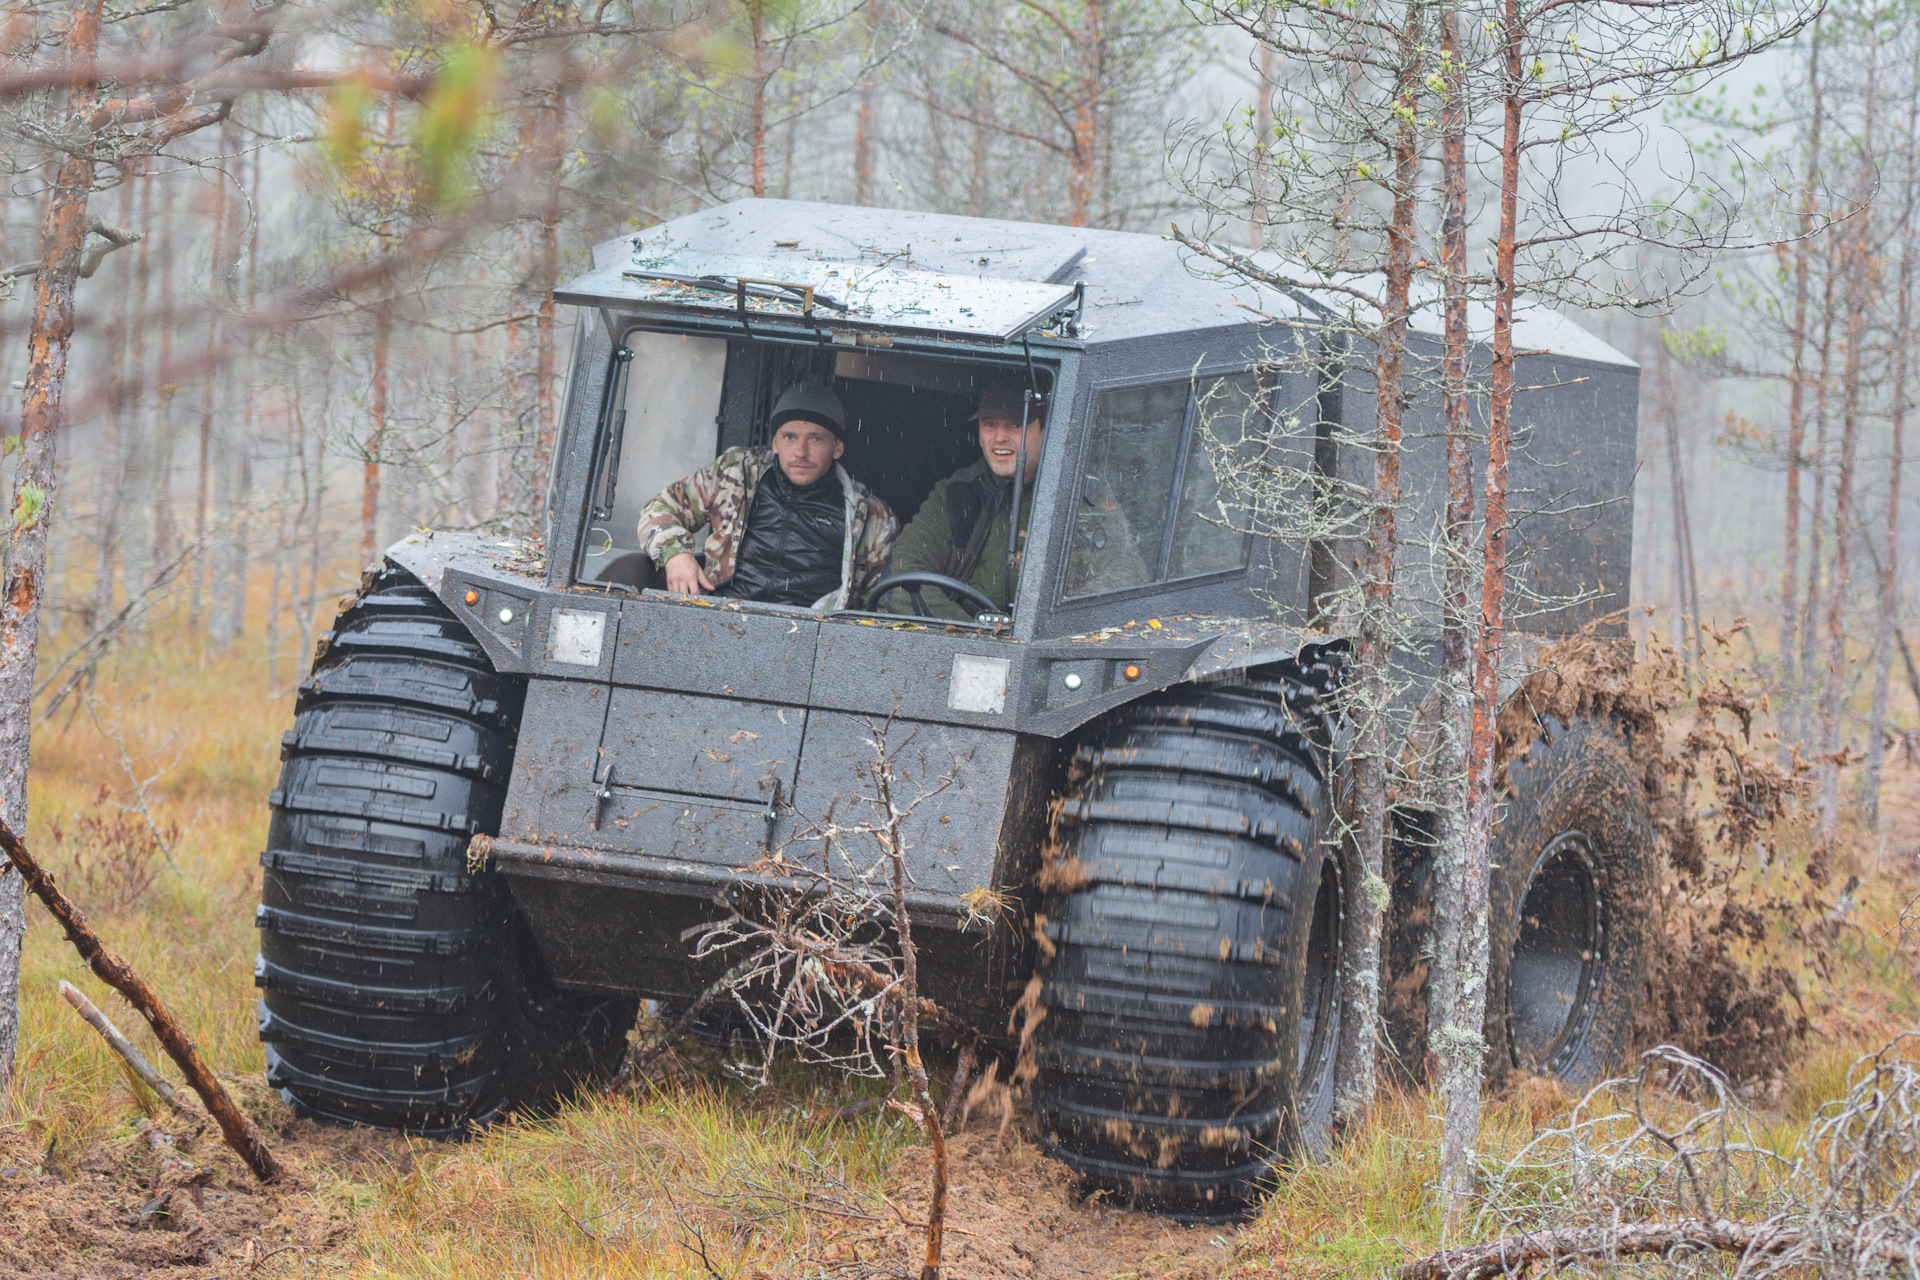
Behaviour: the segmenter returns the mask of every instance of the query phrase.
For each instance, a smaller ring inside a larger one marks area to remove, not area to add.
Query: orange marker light
[[[479,600],[479,591],[472,589],[468,589],[464,595],[464,602],[470,606],[477,604]]]
[[[1129,664],[1124,667],[1123,672],[1126,679],[1130,681],[1139,679],[1141,672],[1141,668],[1135,664]]]

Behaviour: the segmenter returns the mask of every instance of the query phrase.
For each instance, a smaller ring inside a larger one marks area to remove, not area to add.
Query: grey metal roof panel
[[[984,339],[1005,330],[1004,313],[1016,310],[1011,293],[992,305],[989,320],[971,303],[950,303],[963,282],[1027,282],[1028,286],[1085,284],[1085,309],[1078,336],[1089,345],[1278,322],[1312,321],[1315,309],[1296,293],[1249,284],[1160,236],[913,211],[749,198],[708,209],[594,246],[594,271],[559,290],[562,301],[617,305],[646,299],[662,305],[702,305],[709,313],[733,306],[710,289],[643,289],[620,274],[639,249],[656,259],[668,248],[690,263],[716,257],[750,260],[774,279],[825,281],[830,267],[857,266],[886,273],[889,296],[910,306],[914,289],[926,292],[925,273],[942,276],[949,287],[931,318],[903,309],[894,321],[876,311],[869,324]],[[1560,314],[1529,309],[1527,345],[1632,368],[1633,362]],[[765,299],[768,311],[797,314],[800,307]],[[824,312],[819,323],[830,326],[833,312]]]
[[[686,310],[709,315],[745,315],[747,320],[803,317],[825,328],[848,330],[872,329],[1004,344],[1055,316],[1073,303],[1073,287],[930,271],[885,262],[872,264],[790,255],[780,259],[693,250],[652,232],[643,235],[629,252],[556,292],[561,301],[622,302],[648,309]]]

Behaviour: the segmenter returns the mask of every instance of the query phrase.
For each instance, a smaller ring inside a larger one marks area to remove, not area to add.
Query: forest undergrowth
[[[33,1276],[873,1276],[902,1274],[924,1209],[927,1151],[907,1119],[881,1108],[848,1107],[877,1086],[791,1067],[757,1093],[731,1080],[719,1051],[691,1043],[664,1058],[640,1085],[454,1144],[321,1128],[296,1119],[262,1083],[252,973],[259,853],[296,664],[281,660],[276,689],[258,644],[207,660],[157,620],[143,646],[122,653],[36,732],[29,838],[113,945],[156,984],[292,1171],[284,1186],[258,1188],[217,1137],[178,1123],[56,995],[62,979],[81,987],[156,1061],[164,1061],[137,1016],[82,968],[55,928],[30,905],[20,1054],[0,1137],[0,1272]],[[1754,1143],[1786,1155],[1824,1105],[1845,1093],[1855,1062],[1915,1023],[1914,944],[1901,923],[1920,888],[1920,762],[1891,763],[1879,833],[1850,829],[1834,851],[1818,849],[1793,797],[1795,766],[1766,735],[1770,712],[1732,671],[1685,672],[1655,641],[1631,692],[1651,711],[1664,797],[1655,807],[1672,866],[1662,890],[1670,993],[1691,982],[1693,998],[1656,1004],[1643,1034],[1691,1037],[1690,1050],[1730,1068],[1726,1102]],[[978,1114],[954,1141],[947,1274],[958,1276],[1264,1277],[1370,1274],[1515,1223],[1538,1225],[1559,1183],[1515,1176],[1511,1163],[1566,1126],[1579,1100],[1548,1080],[1508,1079],[1490,1098],[1481,1145],[1493,1195],[1476,1221],[1447,1234],[1431,1192],[1440,1122],[1426,1093],[1402,1079],[1328,1160],[1286,1170],[1260,1214],[1241,1226],[1183,1226],[1077,1198],[1069,1177],[1023,1136],[1022,1117]],[[1648,1095],[1678,1116],[1708,1102],[1697,1074],[1664,1068]],[[1621,1095],[1607,1094],[1577,1114],[1617,1115]]]

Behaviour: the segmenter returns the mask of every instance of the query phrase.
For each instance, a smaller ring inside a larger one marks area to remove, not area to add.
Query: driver
[[[1019,546],[1024,548],[1030,520],[1034,478],[1038,470],[1043,436],[1043,401],[1037,396],[1028,402],[1025,382],[1012,378],[993,381],[983,391],[973,417],[982,459],[939,482],[898,539],[890,573],[929,572],[964,581],[998,604],[1008,604],[1018,583],[1019,561],[1016,554],[1012,581],[1008,580],[1008,511],[1022,436],[1021,418],[1025,416],[1025,463],[1020,504]],[[930,613],[939,617],[972,622],[974,613],[935,588],[922,593]],[[902,602],[895,611],[912,607]]]
[[[667,590],[830,610],[844,607],[879,581],[900,526],[889,508],[840,466],[846,413],[834,391],[818,381],[804,381],[789,387],[778,399],[769,420],[772,445],[729,449],[712,463],[668,487],[643,507],[638,527],[640,547],[664,571]],[[693,531],[708,524],[704,569],[692,552]]]

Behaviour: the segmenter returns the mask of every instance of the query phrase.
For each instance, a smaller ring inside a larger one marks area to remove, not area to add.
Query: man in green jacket
[[[1017,553],[1011,582],[1007,571],[1008,517],[1022,437],[1021,418],[1025,416],[1025,467],[1020,504],[1019,547],[1024,548],[1030,520],[1034,478],[1038,470],[1043,434],[1043,403],[1028,397],[1026,384],[1016,379],[1000,379],[985,387],[973,418],[983,458],[938,483],[894,545],[891,573],[928,572],[963,580],[1002,607],[1008,607],[1018,584],[1019,558]],[[948,599],[937,587],[922,590],[930,612],[942,618],[972,621],[976,610]],[[913,609],[904,591],[896,591],[891,606],[898,613]]]

